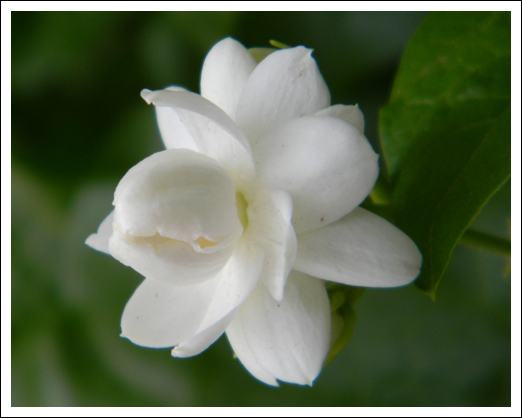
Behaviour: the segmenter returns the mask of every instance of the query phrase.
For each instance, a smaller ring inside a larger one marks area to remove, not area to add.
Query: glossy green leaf
[[[416,285],[432,296],[448,264],[455,246],[474,218],[489,199],[510,176],[510,12],[437,12],[428,16],[412,39],[403,57],[388,105],[382,109],[380,123],[382,146],[385,160],[394,188],[395,219],[398,226],[413,238],[423,253],[423,268]]]

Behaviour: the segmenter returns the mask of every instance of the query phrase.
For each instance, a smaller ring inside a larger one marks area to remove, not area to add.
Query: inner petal
[[[154,154],[133,167],[123,178],[116,189],[114,201],[115,209],[115,222],[121,229],[122,234],[137,237],[151,237],[158,233],[161,237],[193,243],[201,237],[213,242],[234,241],[241,235],[242,229],[236,204],[236,187],[229,173],[213,159],[191,150],[176,150],[172,149]]]
[[[187,244],[192,246],[196,251],[199,249],[205,249],[209,247],[214,247],[218,245],[218,242],[211,241],[202,236],[197,239],[192,242],[194,243],[189,242],[187,243],[183,241],[177,240],[167,237],[162,236],[158,232],[151,236],[135,236],[129,235],[125,236],[125,240],[130,243],[139,245],[146,244],[152,245],[156,250],[161,245],[172,243]]]
[[[233,250],[236,240],[242,235],[243,229],[236,202],[236,186],[229,173],[211,158],[191,150],[170,149],[153,155],[132,168],[121,180],[115,192],[113,232],[109,244],[111,253],[123,263],[129,265],[145,276],[178,284],[193,283],[213,277],[225,265]]]
[[[199,237],[199,238],[194,241],[194,243],[198,245],[201,249],[204,249],[208,247],[213,247],[217,245],[218,245],[218,243],[211,241],[207,239],[202,236]]]
[[[288,191],[292,196],[294,211],[292,221],[297,234],[306,232],[323,227],[341,218],[360,204],[371,191],[378,175],[378,158],[368,141],[355,127],[341,118],[329,116],[305,116],[279,125],[260,139],[253,147],[260,181],[271,187]]]

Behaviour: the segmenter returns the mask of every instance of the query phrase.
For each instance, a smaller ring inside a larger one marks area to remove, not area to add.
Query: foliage
[[[381,112],[381,137],[384,156],[394,189],[393,200],[396,224],[417,242],[424,256],[422,273],[416,283],[419,288],[432,295],[447,267],[456,244],[475,217],[490,198],[510,177],[510,16],[509,12],[475,13],[432,13],[424,22],[412,39],[404,55],[392,92],[390,102]]]

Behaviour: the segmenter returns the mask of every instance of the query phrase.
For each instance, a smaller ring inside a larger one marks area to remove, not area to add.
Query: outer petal
[[[291,193],[294,205],[293,224],[297,234],[313,230],[338,220],[359,205],[371,191],[378,176],[377,156],[364,136],[350,124],[340,118],[325,116],[310,116],[296,119],[278,126],[252,146],[261,181],[270,187],[284,189]]]
[[[374,287],[394,287],[408,284],[414,280],[419,273],[422,260],[421,254],[412,240],[405,234],[386,220],[362,208],[356,208],[353,212],[340,221],[320,229],[298,236],[299,243],[297,260],[294,269],[327,280],[355,286]]]
[[[197,333],[193,336],[183,341],[172,349],[171,354],[173,357],[184,358],[195,356],[199,354],[205,350],[219,338],[225,331],[237,313],[239,308],[236,308],[224,317],[212,325]]]
[[[260,361],[256,358],[256,354],[252,350],[250,345],[251,343],[243,331],[241,320],[236,318],[236,320],[227,330],[227,336],[232,347],[237,356],[245,368],[257,379],[271,386],[279,386],[279,385],[275,377],[265,369]]]
[[[160,130],[166,146],[170,148],[183,148],[194,149],[216,160],[239,180],[251,180],[255,174],[255,169],[251,154],[250,145],[244,134],[224,111],[208,100],[196,94],[176,88],[157,91],[142,90],[141,94],[147,103],[153,103],[156,107],[164,108],[157,113]]]
[[[330,102],[330,95],[327,87],[315,61],[311,56],[312,50],[301,47],[296,47],[277,51],[269,55],[255,68],[248,81],[239,102],[236,114],[236,121],[244,130],[250,138],[256,138],[279,123],[305,115],[309,115],[329,106]]]
[[[197,354],[206,348],[221,335],[239,307],[252,292],[258,282],[263,260],[263,250],[254,246],[239,245],[227,264],[219,274],[211,280],[191,286],[177,286],[169,285],[147,278],[136,291],[126,306],[122,319],[122,334],[136,344],[154,347],[170,347],[178,345],[173,351],[173,355],[184,357]]]
[[[245,237],[263,248],[265,252],[265,261],[262,274],[262,280],[269,290],[273,298],[280,302],[283,298],[284,290],[287,279],[296,259],[297,241],[294,229],[291,223],[292,215],[292,198],[288,193],[282,190],[261,189],[247,210],[249,223]]]
[[[263,266],[264,252],[259,246],[251,244],[243,237],[237,245],[233,255],[223,270],[219,273],[219,282],[208,310],[194,337],[181,343],[172,351],[172,355],[178,357],[186,357],[198,354],[215,341],[225,330],[234,317],[238,309],[253,292],[259,280]]]
[[[230,117],[234,119],[238,102],[248,78],[256,66],[254,59],[250,53],[242,44],[231,38],[226,38],[215,45],[207,55],[203,65],[201,77],[201,95],[213,102],[225,111]]]
[[[143,283],[138,287],[125,307],[121,321],[122,335],[138,345],[157,348],[171,347],[195,334],[210,304],[215,290],[218,284],[218,280],[211,280],[191,286],[174,286],[151,279],[145,279]]]
[[[231,324],[227,329],[227,335],[236,354],[246,367],[253,375],[270,384],[275,384],[268,376],[287,382],[310,385],[319,373],[330,346],[330,310],[328,297],[324,285],[321,281],[297,272],[292,272],[287,283],[284,301],[277,303],[263,286],[258,287]]]
[[[168,149],[189,149],[200,152],[198,146],[188,128],[193,122],[187,123],[187,119],[192,117],[193,112],[188,111],[184,111],[170,107],[155,106],[156,115],[159,128],[164,145]],[[174,86],[165,89],[171,91],[187,91],[186,89]]]
[[[115,192],[114,230],[109,243],[110,253],[123,263],[129,265],[145,276],[170,283],[190,284],[213,277],[225,264],[232,252],[236,241],[242,233],[243,229],[237,213],[235,184],[229,174],[212,159],[190,150],[167,150],[152,155],[135,166],[122,178]]]
[[[106,253],[110,255],[109,246],[109,240],[113,230],[114,211],[112,211],[104,220],[100,225],[98,229],[97,233],[92,234],[87,238],[86,243],[88,245],[92,248],[99,251]]]
[[[340,118],[344,120],[352,125],[358,129],[361,134],[364,134],[364,129],[365,123],[363,114],[357,105],[346,105],[338,104],[329,107],[325,109],[319,111],[314,115],[319,116],[332,116]]]

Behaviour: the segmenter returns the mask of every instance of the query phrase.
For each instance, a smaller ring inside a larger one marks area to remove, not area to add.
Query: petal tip
[[[312,378],[310,376],[305,374],[306,384],[307,385],[311,387],[313,387],[313,385],[321,370],[318,370],[320,371],[314,373]]]
[[[302,46],[297,46],[297,47],[279,50],[282,52],[285,51],[292,51],[294,55],[294,60],[296,60],[295,63],[303,63],[309,60],[309,59],[314,61],[315,63],[315,59],[312,57],[313,49]],[[280,51],[275,51],[278,52]]]
[[[152,103],[152,99],[153,91],[152,91],[148,89],[142,89],[140,93],[140,95],[149,105]]]
[[[230,37],[227,37],[218,42],[216,45],[221,44],[229,43],[230,44],[239,44],[242,46],[243,46],[240,42],[233,38],[234,37],[228,36]]]
[[[282,302],[284,298],[284,288],[281,286],[276,287],[272,286],[269,286],[268,289],[272,297],[278,304]]]
[[[183,357],[183,350],[179,348],[179,345],[174,347],[173,348],[171,351],[171,356],[174,357]]]
[[[92,233],[94,234],[91,234],[86,238],[85,243],[88,246],[94,249],[95,249],[94,244],[93,246],[94,237],[96,234],[97,233]]]
[[[187,349],[180,344],[174,346],[171,351],[171,356],[175,358],[184,358],[191,357],[197,354],[192,350],[188,349]]]
[[[103,253],[110,254],[108,246],[103,242],[102,243],[102,238],[99,233],[94,233],[89,235],[85,241],[85,244],[89,247],[95,250]]]

